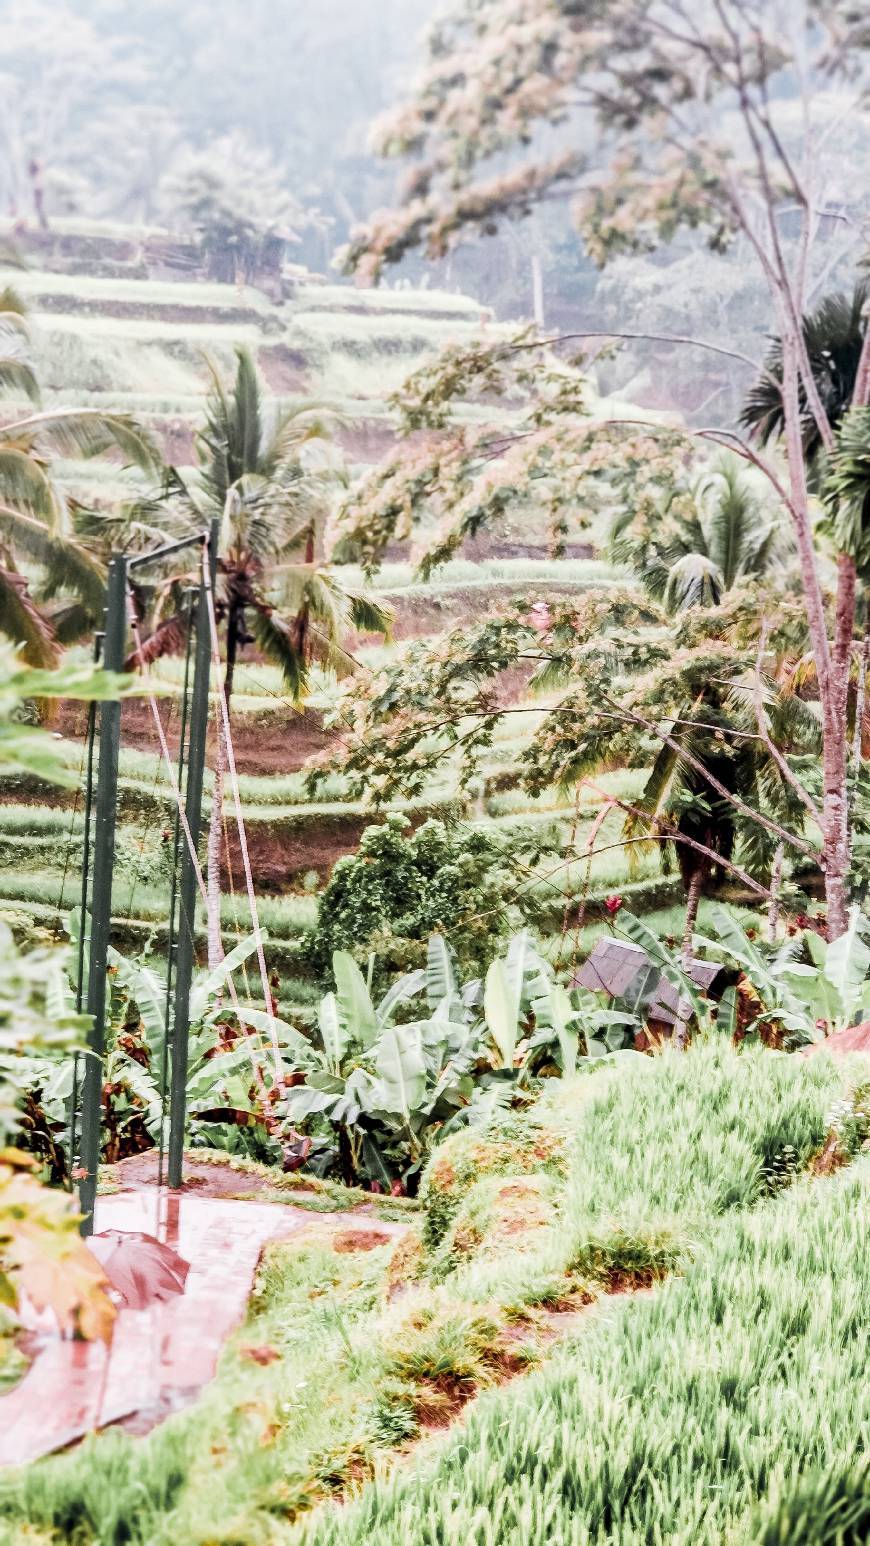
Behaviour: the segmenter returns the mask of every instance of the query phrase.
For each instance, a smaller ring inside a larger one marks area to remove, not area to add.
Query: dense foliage
[[[481,826],[450,825],[432,818],[413,831],[407,818],[394,813],[364,831],[356,853],[339,859],[319,899],[317,925],[308,948],[317,971],[328,973],[334,949],[349,951],[364,968],[374,953],[378,979],[425,963],[427,937],[436,930],[447,934],[462,972],[481,975],[498,944],[523,917],[535,916],[535,898],[517,889],[524,865],[547,851],[548,835],[521,832],[505,839]]]

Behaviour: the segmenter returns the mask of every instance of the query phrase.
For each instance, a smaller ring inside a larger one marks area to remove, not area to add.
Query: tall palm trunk
[[[222,858],[223,854],[223,819],[225,776],[227,765],[227,749],[223,715],[219,712],[213,794],[207,846],[208,950],[208,963],[211,970],[224,959],[220,919]],[[227,707],[227,720],[230,716],[234,676],[243,614],[237,603],[231,601],[228,614],[224,690]]]
[[[693,939],[700,901],[704,870],[704,864],[697,864],[692,871],[689,880],[681,958],[682,969],[688,974],[693,960]],[[685,1050],[688,1042],[688,1019],[678,1014],[673,1037],[674,1045],[680,1050]]]
[[[770,886],[770,897],[767,916],[767,927],[768,943],[773,945],[776,941],[780,915],[780,897],[785,851],[784,844],[780,843],[777,847],[774,856],[771,873]]]
[[[704,863],[699,863],[692,869],[687,892],[687,899],[682,948],[682,968],[687,971],[693,959],[693,940],[699,907],[704,871]]]
[[[853,767],[853,776],[856,783],[860,775],[862,762],[863,724],[866,709],[868,668],[870,664],[870,590],[864,589],[864,630],[859,659],[859,671],[856,695],[852,753]]]

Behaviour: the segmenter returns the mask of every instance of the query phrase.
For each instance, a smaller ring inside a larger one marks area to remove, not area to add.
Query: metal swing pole
[[[88,707],[86,742],[87,747],[84,814],[82,875],[80,893],[75,1002],[77,1014],[84,1010],[86,987],[85,954],[90,937],[87,931],[89,916],[89,894],[94,778],[94,757],[96,742],[96,702],[92,700]],[[69,1153],[70,1192],[74,1190],[74,1173],[78,1168],[78,1119],[80,1054],[76,1050],[73,1060],[73,1073],[70,1108]],[[94,664],[98,666],[103,643],[103,632],[95,633],[94,648]]]
[[[175,991],[171,1059],[170,1124],[168,1148],[168,1185],[175,1190],[182,1185],[190,1020],[189,1000],[195,959],[195,914],[198,891],[197,870],[189,846],[185,844],[182,851],[181,871],[178,889],[179,915],[175,961]],[[185,813],[194,848],[198,845],[201,825],[204,768],[208,725],[211,645],[207,586],[204,576],[200,586],[196,617],[196,644],[193,685],[190,708]],[[219,534],[219,520],[211,523],[208,538],[208,583],[213,593],[216,581]]]
[[[166,1125],[169,1084],[169,1060],[173,1021],[173,991],[177,941],[177,910],[179,867],[182,849],[180,807],[176,806],[173,823],[171,888],[170,893],[166,991],[164,1015],[164,1034],[161,1055],[160,1094],[160,1132],[158,1148],[158,1163],[157,1184],[159,1193],[163,1186],[166,1143]],[[186,629],[187,633],[180,728],[177,778],[179,795],[184,785],[187,750],[187,735],[190,701],[190,674],[192,650],[194,605],[198,592],[192,587],[188,594]]]
[[[79,1189],[82,1235],[93,1233],[99,1159],[104,1061],[108,954],[110,937],[121,716],[120,700],[102,702],[99,713],[99,749],[92,874],[91,926],[86,1009],[92,1020],[85,1062],[82,1097],[80,1168],[83,1172]],[[103,650],[103,669],[119,673],[123,671],[126,649],[127,617],[127,560],[123,555],[114,557],[109,564]]]

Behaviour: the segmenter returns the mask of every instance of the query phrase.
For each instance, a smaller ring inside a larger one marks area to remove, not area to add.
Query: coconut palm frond
[[[309,633],[309,656],[331,674],[342,680],[358,673],[363,669],[359,661],[336,641],[323,632],[315,625],[311,623]]]
[[[866,324],[865,316],[870,290],[867,281],[861,281],[850,295],[839,293],[828,296],[810,313],[803,317],[803,331],[813,376],[828,417],[835,428],[846,414],[853,398]],[[774,338],[764,364],[764,371],[747,394],[740,421],[760,444],[765,444],[781,436],[785,424],[782,397],[783,355],[782,339]],[[813,461],[822,449],[821,436],[807,402],[805,387],[801,383],[800,392],[804,445],[808,458]]]
[[[758,503],[745,481],[741,479],[731,460],[722,458],[718,461],[695,489],[699,505],[706,507],[709,538],[708,552],[721,571],[725,589],[730,588],[743,570],[747,537],[758,524]]]
[[[65,647],[81,642],[93,633],[95,618],[93,610],[80,601],[69,601],[48,613],[48,621],[59,643]]]
[[[721,600],[725,587],[722,572],[716,563],[705,554],[694,552],[681,557],[670,569],[662,599],[666,610],[673,613],[694,606],[717,606]]]
[[[0,568],[0,632],[20,647],[22,659],[28,664],[39,669],[54,669],[59,662],[60,652],[58,641],[49,621],[41,613],[29,593],[25,577],[5,568]]]
[[[307,621],[298,617],[291,623],[286,622],[269,605],[259,604],[252,610],[251,619],[252,632],[259,648],[266,657],[281,670],[290,693],[294,700],[299,701],[304,697],[308,684],[307,640],[305,636],[307,629],[299,625]]]
[[[389,642],[392,637],[394,614],[392,608],[378,602],[371,596],[356,592],[346,591],[345,595],[347,600],[350,620],[354,628],[361,633],[373,633],[381,635]]]
[[[211,383],[206,403],[206,423],[198,438],[201,456],[203,485],[212,504],[222,510],[231,488],[247,475],[262,472],[262,402],[260,384],[253,358],[248,348],[240,347],[236,351],[237,365],[231,393],[227,393],[217,366],[213,361],[207,361]]]
[[[311,399],[304,399],[282,407],[263,450],[262,463],[273,472],[286,462],[298,460],[304,447],[316,441],[329,446],[334,442],[336,431],[348,425],[347,417],[327,403]]]
[[[105,569],[96,556],[76,540],[56,533],[35,517],[7,506],[0,505],[0,535],[9,549],[21,553],[40,566],[43,571],[41,594],[43,599],[50,599],[64,591],[73,591],[98,616],[104,602]]]
[[[124,671],[137,671],[165,657],[179,655],[185,647],[187,638],[187,623],[184,617],[177,613],[161,623],[146,639],[142,640],[141,651],[137,649],[130,653],[124,665]]]
[[[321,630],[334,639],[339,639],[349,630],[349,616],[348,599],[340,584],[328,570],[312,566],[300,566],[303,600],[302,605]]]
[[[66,593],[72,593],[90,609],[94,621],[100,618],[105,602],[106,568],[94,553],[75,540],[64,537],[53,536],[43,560],[44,576],[39,588],[39,600],[49,600]]]
[[[1,356],[0,361],[0,390],[24,396],[31,402],[37,404],[41,398],[37,379],[33,368],[27,361],[11,356]]]
[[[823,498],[830,515],[836,548],[854,557],[863,570],[870,564],[870,407],[852,407],[844,417],[838,429],[835,448],[830,458],[823,486]]]
[[[688,765],[681,750],[676,749],[678,744],[675,739],[673,745],[664,743],[660,746],[647,778],[638,804],[646,818],[654,822],[662,818],[674,800],[678,788],[685,779]]]
[[[636,870],[638,861],[643,854],[653,852],[658,853],[664,869],[669,868],[673,858],[666,845],[656,838],[676,792],[685,779],[686,763],[675,747],[661,744],[641,795],[635,803],[635,808],[626,814],[623,825],[623,837],[626,843],[625,855],[631,872]]]
[[[53,523],[57,513],[57,504],[50,479],[45,468],[39,460],[19,447],[0,443],[0,497],[5,503],[28,512],[48,523]]]
[[[94,409],[75,410],[59,408],[39,413],[0,428],[0,443],[28,440],[33,444],[43,442],[60,456],[90,458],[114,449],[119,451],[129,462],[152,474],[160,470],[162,460],[153,440],[130,415],[113,414]]]

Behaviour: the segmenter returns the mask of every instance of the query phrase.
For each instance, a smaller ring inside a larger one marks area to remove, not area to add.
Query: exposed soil
[[[216,1164],[185,1157],[182,1192],[210,1198],[253,1196],[270,1189],[271,1182],[269,1177],[235,1168],[230,1165]],[[122,1159],[113,1168],[113,1175],[122,1191],[143,1191],[153,1189],[158,1183],[158,1154],[154,1149]],[[301,1193],[305,1196],[305,1188],[298,1188]],[[315,1195],[313,1187],[307,1195]],[[164,1167],[164,1185],[166,1180]]]
[[[270,391],[279,394],[306,393],[310,384],[310,374],[309,363],[305,354],[284,344],[261,346],[258,355],[258,363]]]
[[[111,297],[81,297],[65,291],[58,293],[42,292],[39,297],[38,308],[40,312],[105,317],[127,320],[161,321],[178,325],[206,323],[211,324],[262,326],[264,318],[260,310],[242,305],[214,307],[174,302],[162,302],[151,299],[141,301]]]
[[[264,895],[283,895],[291,887],[294,880],[310,871],[315,871],[325,880],[337,859],[355,850],[365,827],[373,820],[372,813],[338,819],[333,816],[321,826],[309,821],[295,829],[261,822],[248,824],[247,841],[252,871],[258,891]],[[229,866],[224,853],[222,883],[227,890],[231,884],[237,892],[243,884],[243,867],[238,832],[233,822],[228,822]]]
[[[303,768],[309,760],[337,743],[336,733],[323,730],[322,715],[313,710],[307,709],[281,717],[273,716],[252,718],[239,714],[233,723],[233,742],[238,773],[256,775],[294,772]],[[123,706],[123,745],[127,748],[159,753],[160,748],[150,707],[145,699],[130,699]],[[53,728],[70,739],[83,741],[87,720],[87,705],[65,700],[60,704]],[[175,703],[158,699],[158,707],[169,747],[173,755],[177,755],[179,726]],[[216,733],[212,723],[207,750],[210,759],[216,751]]]
[[[381,1229],[364,1227],[344,1230],[335,1235],[332,1242],[333,1250],[339,1254],[347,1254],[370,1251],[391,1242],[395,1236]]]

